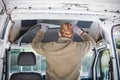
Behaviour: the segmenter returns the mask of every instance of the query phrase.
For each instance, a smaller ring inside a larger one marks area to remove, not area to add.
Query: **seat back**
[[[20,52],[20,54],[18,56],[17,65],[22,66],[32,66],[36,65],[36,58],[34,53],[32,52]]]
[[[17,65],[22,66],[32,66],[36,65],[36,58],[34,53],[32,52],[21,52],[18,56]],[[22,69],[20,72],[14,73],[11,75],[10,80],[42,80],[42,77],[40,73],[32,72],[22,72]]]

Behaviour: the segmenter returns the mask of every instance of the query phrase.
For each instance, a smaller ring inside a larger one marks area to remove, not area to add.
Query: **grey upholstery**
[[[36,64],[36,60],[35,56],[33,52],[21,52],[18,57],[17,65],[22,66],[34,66]]]
[[[12,74],[11,78],[9,79],[12,80],[42,80],[42,76],[40,74],[31,72],[19,72],[21,73],[16,73]]]
[[[18,73],[13,73],[10,78],[10,80],[43,80],[41,74],[40,73],[32,72],[16,72]],[[20,66],[32,66],[36,64],[36,58],[33,52],[21,52],[18,57],[18,62],[16,63]]]

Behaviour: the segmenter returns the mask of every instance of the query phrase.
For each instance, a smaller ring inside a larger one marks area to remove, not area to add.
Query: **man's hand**
[[[79,35],[81,35],[82,31],[83,32],[79,27],[75,26],[73,26],[73,31]]]
[[[46,32],[48,28],[48,25],[42,24],[41,25],[41,29],[40,30],[44,32]]]

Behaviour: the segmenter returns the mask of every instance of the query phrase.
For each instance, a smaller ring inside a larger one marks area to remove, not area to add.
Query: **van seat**
[[[17,65],[21,67],[22,66],[32,66],[36,65],[36,58],[34,53],[32,52],[20,52],[19,57],[18,55]],[[43,80],[42,77],[43,76],[39,73],[33,72],[29,71],[31,72],[27,72],[23,71],[25,72],[21,71],[20,72],[14,73],[11,75],[10,80]]]

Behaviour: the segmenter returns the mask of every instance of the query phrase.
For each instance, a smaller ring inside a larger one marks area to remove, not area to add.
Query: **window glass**
[[[98,59],[96,69],[96,74],[97,78],[98,78],[102,75],[100,73],[101,71],[101,62],[99,57]],[[98,80],[99,79],[97,79],[97,80]]]
[[[81,72],[81,76],[88,76],[92,63],[94,55],[94,53],[91,49],[82,59],[82,65]]]
[[[97,74],[97,80],[109,80],[110,78],[109,77],[110,63],[109,65],[110,59],[109,51],[107,50],[103,50],[99,52],[99,55],[96,68],[96,74],[97,72],[96,76]]]
[[[14,49],[10,51],[11,58],[9,59],[11,59],[10,62],[10,72],[14,72],[15,71],[16,72],[19,68],[17,65],[17,61],[18,55],[20,52],[20,50],[18,49]]]
[[[102,72],[103,80],[108,80],[108,77],[109,65],[110,58],[108,50],[104,50],[106,51],[103,51],[103,54],[101,58],[101,67],[102,65],[101,69],[102,67]],[[104,76],[103,77],[103,75],[104,75]]]

